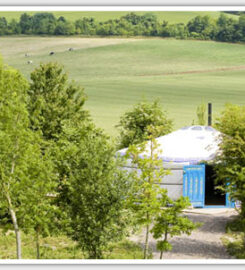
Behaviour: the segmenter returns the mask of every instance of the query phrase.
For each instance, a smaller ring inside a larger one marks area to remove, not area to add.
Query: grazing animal
[[[25,57],[29,57],[29,53],[28,55],[26,52]]]
[[[73,48],[69,48],[69,51],[73,51],[74,49]]]
[[[26,63],[28,64],[32,64],[33,62],[34,61],[30,60]]]
[[[54,52],[53,51],[48,54],[50,55],[54,55]]]

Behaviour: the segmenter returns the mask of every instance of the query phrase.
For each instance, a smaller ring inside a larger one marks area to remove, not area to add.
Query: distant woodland
[[[230,17],[222,12],[218,19],[211,18],[210,16],[197,16],[185,24],[183,23],[170,24],[163,20],[159,21],[156,15],[149,12],[142,15],[138,15],[134,13],[130,13],[117,19],[113,19],[101,22],[96,20],[92,17],[83,17],[73,22],[69,21],[63,15],[57,18],[50,12],[37,13],[33,15],[25,13],[21,15],[19,20],[13,19],[8,22],[5,17],[0,17],[0,35],[65,35],[106,36],[146,36],[173,37],[179,39],[213,40],[227,42],[241,42],[245,41],[245,14],[231,11],[229,13],[238,15],[236,19]]]

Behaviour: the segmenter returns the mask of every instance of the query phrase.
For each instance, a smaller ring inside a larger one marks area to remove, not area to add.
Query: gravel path
[[[216,209],[201,209],[197,210],[191,210],[185,213],[191,220],[195,222],[200,222],[204,224],[196,230],[192,232],[191,236],[184,235],[172,238],[170,242],[173,246],[172,252],[166,252],[163,257],[165,259],[231,259],[232,257],[228,255],[225,248],[222,243],[221,238],[225,232],[225,226],[228,221],[233,218],[236,214],[235,210],[231,209],[224,209],[220,210]],[[153,252],[153,258],[158,260],[160,254],[156,249],[156,242],[151,235],[149,245]],[[142,234],[130,237],[130,239],[142,245],[143,247],[144,239],[144,234],[140,233]]]

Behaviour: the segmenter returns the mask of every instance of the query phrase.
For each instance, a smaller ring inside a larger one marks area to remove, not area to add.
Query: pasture
[[[115,126],[118,122],[120,116],[137,102],[143,99],[153,100],[158,98],[163,107],[174,121],[175,128],[179,128],[185,125],[190,125],[196,118],[196,107],[203,102],[213,102],[214,117],[222,110],[225,103],[245,104],[245,45],[213,42],[154,38],[96,38],[66,37],[1,37],[0,42],[1,53],[6,63],[18,69],[28,78],[31,71],[41,62],[56,61],[62,63],[71,78],[84,87],[88,98],[86,105],[97,125],[103,128],[111,135],[116,135]],[[55,51],[54,55],[50,56],[49,51]],[[31,64],[27,64],[28,59],[34,62]],[[71,46],[75,51],[67,51]],[[31,54],[27,59],[25,53]]]
[[[117,19],[129,13],[131,11],[112,11],[114,12],[106,11],[51,11],[57,18],[63,16],[70,21],[74,21],[83,17],[93,17],[97,21],[106,21],[112,19]],[[203,16],[207,15],[215,19],[219,17],[221,12],[215,11],[152,11],[157,17],[159,21],[163,21],[163,20],[167,21],[172,24],[173,23],[187,23],[191,19],[199,15]],[[7,11],[9,12],[0,11],[0,17],[4,16],[9,22],[12,18],[18,20],[23,12],[24,11]],[[148,11],[135,11],[136,14],[141,15],[145,14]],[[32,15],[39,12],[35,11],[29,11],[25,13]],[[239,16],[229,14],[225,14],[228,16],[237,19]]]

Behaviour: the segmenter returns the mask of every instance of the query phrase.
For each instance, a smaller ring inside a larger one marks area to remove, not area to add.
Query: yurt
[[[220,190],[216,189],[215,174],[213,166],[214,159],[219,152],[219,144],[221,140],[221,133],[212,127],[210,126],[188,126],[190,127],[185,127],[166,135],[156,139],[159,146],[159,157],[162,161],[165,168],[168,168],[171,172],[171,174],[166,176],[162,179],[161,186],[162,187],[168,190],[168,195],[173,199],[177,199],[180,195],[188,196],[193,207],[234,207],[234,203],[229,200],[229,194],[223,194]],[[124,169],[129,171],[134,169],[129,161]],[[147,144],[146,150],[141,157],[149,155],[149,144]],[[126,148],[118,151],[118,154],[124,156],[127,150]]]

